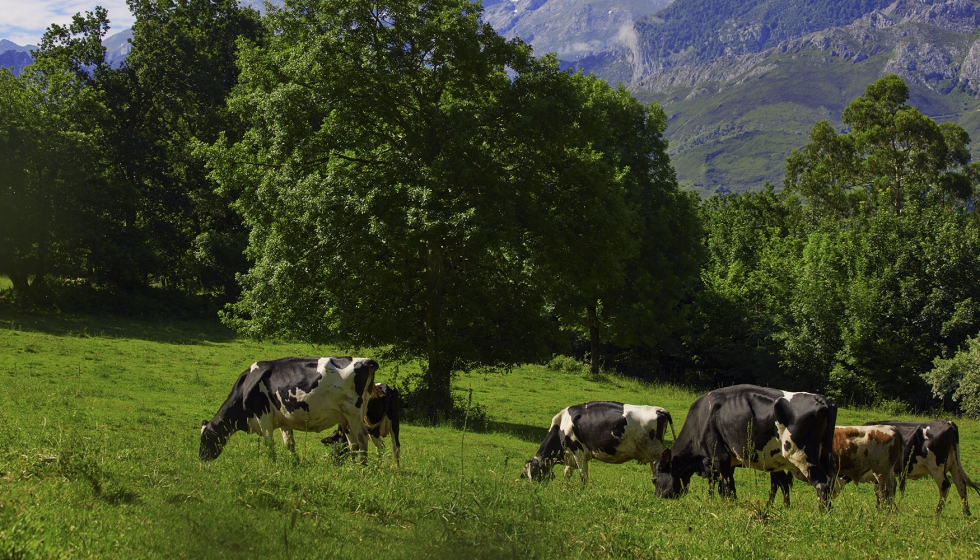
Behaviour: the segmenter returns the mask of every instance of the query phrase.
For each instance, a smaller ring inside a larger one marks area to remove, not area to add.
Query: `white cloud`
[[[101,6],[107,10],[111,28],[108,36],[132,26],[134,20],[124,0],[0,0],[0,39],[7,39],[21,45],[30,44],[38,44],[45,30],[53,23],[68,24],[74,14],[94,10],[96,6]]]

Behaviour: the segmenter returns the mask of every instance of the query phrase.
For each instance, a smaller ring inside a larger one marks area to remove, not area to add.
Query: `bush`
[[[965,415],[975,418],[980,418],[980,334],[976,337],[971,337],[967,339],[965,346],[949,359],[943,359],[938,357],[934,359],[934,369],[921,376],[930,384],[934,395],[943,399],[950,398],[959,404],[961,410]]]
[[[554,371],[570,373],[588,373],[589,368],[587,364],[581,362],[570,356],[556,355],[548,363],[546,367]]]

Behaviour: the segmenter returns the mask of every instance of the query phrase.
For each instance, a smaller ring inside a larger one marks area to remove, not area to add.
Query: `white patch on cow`
[[[783,398],[787,400],[787,401],[791,401],[794,396],[801,393],[797,392],[794,392],[782,391],[783,395],[782,399]]]
[[[792,466],[794,476],[802,476],[804,480],[810,480],[810,475],[809,471],[810,467],[806,454],[792,439],[792,435],[786,426],[777,421],[775,423],[779,437],[781,448],[781,454]]]
[[[787,470],[795,473],[797,469],[782,453],[782,440],[778,437],[772,437],[761,449],[753,450],[733,450],[732,466],[745,466],[757,470],[770,472]]]

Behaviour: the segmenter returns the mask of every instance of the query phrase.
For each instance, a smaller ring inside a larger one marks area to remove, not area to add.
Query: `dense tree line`
[[[842,134],[824,120],[812,128],[809,143],[789,156],[783,189],[709,199],[701,206],[710,257],[702,272],[704,288],[697,298],[697,328],[691,333],[689,353],[702,377],[713,382],[748,381],[824,392],[845,403],[869,404],[884,400],[899,400],[918,408],[953,402],[961,381],[973,374],[961,357],[953,368],[948,361],[974,346],[964,346],[980,329],[980,232],[974,205],[978,171],[967,150],[968,136],[957,124],[936,123],[908,104],[908,88],[900,78],[890,75],[875,82],[845,109],[842,121],[850,128]]]
[[[408,405],[417,415],[436,420],[455,411],[452,379],[460,370],[497,369],[574,352],[599,367],[708,388],[740,382],[824,392],[847,404],[897,400],[916,407],[956,406],[975,414],[980,322],[980,237],[973,199],[979,176],[960,126],[936,123],[908,105],[908,87],[896,76],[877,81],[845,110],[843,133],[823,121],[812,128],[810,142],[789,156],[783,189],[701,200],[679,189],[667,153],[665,112],[593,77],[561,71],[554,56],[535,57],[522,41],[505,41],[480,19],[480,8],[467,0],[391,0],[369,4],[336,0],[291,0],[262,17],[230,0],[130,0],[136,18],[131,56],[122,68],[109,68],[101,42],[109,23],[100,8],[47,31],[32,66],[19,77],[0,72],[0,273],[10,278],[19,301],[43,301],[68,283],[111,295],[149,289],[206,294],[226,303],[225,323],[247,336],[279,336],[374,350],[385,360],[418,360],[424,371],[406,382]]]

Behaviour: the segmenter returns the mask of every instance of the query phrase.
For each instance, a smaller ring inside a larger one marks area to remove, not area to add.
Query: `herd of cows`
[[[829,399],[819,394],[785,391],[749,385],[738,385],[708,392],[693,402],[679,435],[675,435],[671,413],[660,407],[595,401],[565,408],[553,418],[549,431],[534,457],[527,461],[521,476],[533,482],[553,478],[553,466],[563,463],[565,477],[578,468],[584,485],[588,480],[588,462],[592,459],[613,464],[633,460],[650,465],[657,497],[674,498],[684,495],[694,474],[708,479],[710,492],[735,499],[734,468],[745,467],[770,473],[770,506],[780,491],[787,506],[794,477],[815,487],[820,508],[825,511],[847,482],[873,482],[880,505],[893,507],[896,488],[904,489],[906,480],[931,476],[940,492],[937,514],[944,506],[952,478],[961,499],[965,516],[970,514],[966,488],[980,489],[965,473],[959,460],[959,436],[956,424],[946,419],[923,422],[876,421],[860,426],[836,426],[837,406]],[[337,426],[337,430],[322,440],[325,444],[348,445],[366,462],[368,435],[380,450],[381,438],[392,435],[394,460],[399,461],[399,406],[397,389],[373,382],[379,363],[367,357],[288,358],[258,362],[239,375],[233,389],[212,420],[202,422],[199,458],[205,461],[217,458],[231,435],[238,431],[262,434],[274,454],[273,432],[278,428],[287,447],[295,453],[293,430],[317,432]],[[669,449],[664,445],[667,426],[675,440]]]

